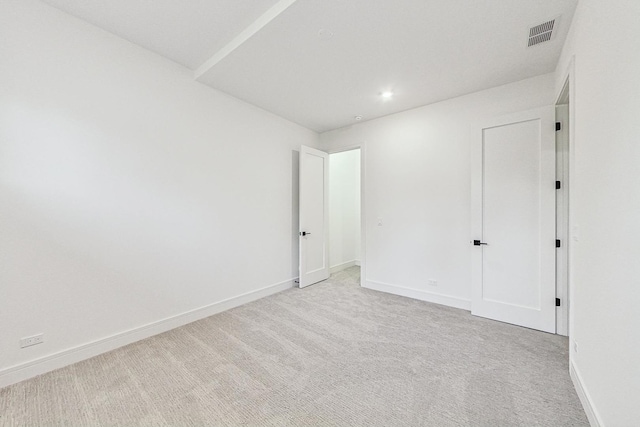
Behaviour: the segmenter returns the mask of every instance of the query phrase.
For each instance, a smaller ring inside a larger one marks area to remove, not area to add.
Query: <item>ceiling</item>
[[[363,121],[554,71],[578,0],[270,0],[108,0],[42,0],[47,3],[192,69],[197,80],[318,132],[326,131],[356,123],[355,116],[361,116]],[[529,28],[557,17],[553,40],[527,48]],[[379,94],[391,90],[394,96],[386,101]]]

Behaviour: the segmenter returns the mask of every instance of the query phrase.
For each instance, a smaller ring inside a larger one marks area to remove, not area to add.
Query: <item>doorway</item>
[[[361,266],[359,273],[361,285],[364,277],[364,214],[363,210],[364,180],[364,147],[359,145],[329,153],[310,147],[302,146],[300,151],[299,176],[299,287],[305,287],[327,279],[331,272],[337,272],[350,267]],[[334,163],[332,171],[329,163]],[[330,194],[334,201],[330,203]]]
[[[329,248],[330,270],[332,274],[354,266],[360,266],[361,226],[361,150],[357,148],[352,150],[337,152],[329,155]]]

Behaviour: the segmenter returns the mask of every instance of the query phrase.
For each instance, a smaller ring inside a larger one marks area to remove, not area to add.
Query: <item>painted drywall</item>
[[[582,391],[586,410],[594,425],[615,426],[638,425],[640,418],[640,370],[638,366],[640,354],[640,245],[637,240],[640,235],[640,99],[640,51],[637,44],[640,39],[640,3],[634,0],[611,2],[580,0],[556,73],[556,94],[560,92],[568,73],[572,72],[571,117],[570,259],[570,283],[571,301],[570,314],[571,362],[577,390]]]
[[[35,0],[11,0],[0,4],[0,237],[0,373],[25,363],[273,285],[286,283],[297,276],[297,151],[300,144],[318,146],[318,134],[193,81],[191,71]],[[17,346],[20,338],[44,332],[44,344],[22,349]]]
[[[333,131],[321,134],[322,146],[332,150],[359,143],[365,146],[364,194],[366,255],[365,283],[373,288],[464,308],[470,307],[471,262],[470,207],[470,146],[480,141],[480,127],[484,120],[553,103],[553,75],[549,74],[442,102]],[[437,286],[428,285],[429,280],[437,280]]]
[[[329,160],[329,210],[330,244],[329,255],[331,268],[335,271],[356,264],[360,258],[360,150],[358,149],[331,154]]]

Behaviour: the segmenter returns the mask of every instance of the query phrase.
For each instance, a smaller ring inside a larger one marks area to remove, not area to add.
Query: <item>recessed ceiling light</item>
[[[384,99],[391,99],[393,96],[393,92],[391,91],[385,91],[381,93],[381,97]]]
[[[361,115],[357,115],[353,118],[357,121],[363,120],[362,119],[363,117]]]

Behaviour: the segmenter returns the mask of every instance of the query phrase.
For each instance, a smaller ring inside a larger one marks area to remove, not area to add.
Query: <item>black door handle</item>
[[[485,245],[487,245],[487,243],[482,242],[479,240],[473,240],[473,244],[476,246]]]
[[[303,231],[299,233],[301,234],[299,235],[304,236],[311,235],[311,233]]]

